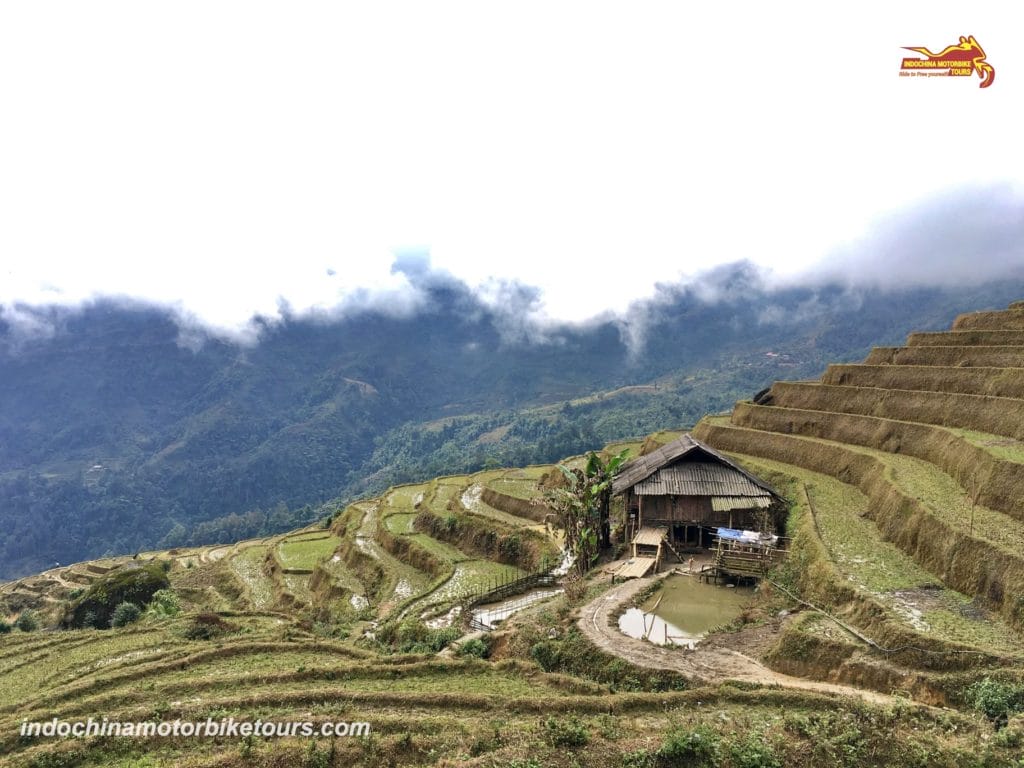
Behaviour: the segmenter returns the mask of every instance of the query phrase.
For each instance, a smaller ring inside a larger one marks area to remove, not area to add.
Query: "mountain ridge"
[[[602,442],[695,423],[704,412],[721,410],[778,378],[815,374],[826,362],[861,357],[870,342],[898,341],[909,329],[942,328],[961,309],[1003,305],[1024,291],[1013,281],[966,289],[912,289],[893,294],[854,291],[840,286],[768,290],[746,269],[720,270],[704,288],[664,287],[656,301],[634,307],[632,332],[610,319],[587,326],[508,330],[510,308],[495,313],[455,280],[426,280],[426,309],[401,317],[373,309],[333,318],[288,318],[279,324],[262,321],[259,343],[246,347],[207,335],[201,345],[182,342],[182,327],[167,310],[102,301],[77,311],[39,310],[53,329],[47,338],[24,336],[10,315],[0,315],[0,553],[0,578],[10,578],[51,564],[154,547],[205,543],[281,531],[325,514],[318,506],[338,497],[343,502],[397,483],[490,466],[550,461]],[[657,384],[657,390],[629,390],[613,398],[598,393]]]

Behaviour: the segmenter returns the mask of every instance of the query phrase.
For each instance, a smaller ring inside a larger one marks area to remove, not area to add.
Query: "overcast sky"
[[[429,252],[432,264],[497,297],[501,279],[540,287],[547,316],[578,321],[652,293],[655,283],[678,280],[715,264],[749,258],[780,275],[870,270],[880,283],[906,253],[942,257],[926,279],[973,277],[1024,261],[1024,150],[1024,10],[1014,3],[835,3],[474,2],[107,2],[0,3],[0,304],[74,303],[99,295],[123,295],[169,304],[223,329],[241,326],[256,312],[274,316],[283,297],[294,310],[335,306],[360,288],[402,297],[407,278],[390,270],[398,252]],[[902,45],[940,49],[974,34],[996,71],[995,83],[979,90],[979,78],[899,78]]]

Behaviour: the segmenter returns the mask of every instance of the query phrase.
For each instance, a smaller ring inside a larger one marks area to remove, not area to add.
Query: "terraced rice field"
[[[337,536],[325,535],[315,537],[287,538],[278,545],[278,555],[283,566],[287,569],[295,569],[312,571],[316,564],[331,557],[341,541]]]
[[[952,430],[971,443],[987,451],[993,455],[1004,460],[1024,465],[1024,442],[1010,438],[1002,437],[971,430],[961,429]]]
[[[793,543],[788,561],[770,575],[812,592],[830,618],[792,598],[781,581],[762,591],[744,623],[714,637],[704,655],[665,658],[645,649],[597,646],[583,627],[593,605],[611,614],[606,574],[590,580],[584,607],[562,594],[512,619],[477,645],[467,638],[434,653],[460,631],[446,628],[465,597],[524,575],[520,569],[482,557],[476,539],[532,541],[534,521],[482,503],[484,487],[512,498],[491,500],[528,515],[514,500],[537,498],[537,482],[551,467],[494,470],[390,489],[379,499],[352,504],[325,530],[310,528],[258,541],[145,554],[167,562],[168,576],[185,609],[176,618],[145,617],[127,628],[6,634],[0,637],[0,760],[14,766],[170,766],[399,765],[634,768],[700,762],[693,745],[708,747],[705,764],[732,766],[926,765],[1007,768],[1019,765],[1024,723],[1010,717],[1000,730],[972,708],[971,687],[983,678],[1024,692],[1024,503],[1024,445],[1016,419],[1024,404],[1016,371],[1024,361],[1024,307],[963,317],[949,334],[914,335],[906,348],[874,350],[866,366],[832,366],[821,384],[778,384],[766,402],[739,404],[731,416],[702,420],[694,435],[737,458],[792,499]],[[362,720],[373,724],[372,735],[346,739],[32,741],[16,736],[22,719],[78,718],[97,713],[116,719]],[[0,588],[0,594],[37,602],[57,615],[75,584],[85,587],[131,558],[69,566]],[[684,679],[679,670],[711,669],[701,659],[722,665],[714,687],[699,687],[704,671]],[[907,645],[909,652],[864,641],[873,632]],[[740,668],[760,671],[737,686],[727,680]],[[867,701],[851,700],[851,685],[873,690]],[[640,454],[641,441],[610,445]],[[679,433],[661,433],[654,442],[666,443]]]
[[[462,493],[460,500],[463,507],[472,514],[491,519],[498,523],[514,527],[533,527],[537,525],[535,521],[517,516],[491,506],[481,500],[481,495],[483,488],[482,484],[472,484]]]
[[[905,623],[907,628],[952,642],[990,649],[1006,655],[1020,655],[1022,637],[971,597],[943,587],[937,579],[896,546],[882,539],[877,528],[866,515],[870,500],[855,487],[842,483],[827,475],[764,459],[737,455],[744,466],[764,477],[778,475],[792,480],[787,495],[801,504],[801,488],[805,489],[812,503],[818,531],[839,573],[851,583],[891,609],[893,616]]]
[[[389,531],[395,534],[409,534],[414,532],[413,523],[415,519],[416,515],[412,513],[400,513],[390,515],[384,519],[384,523]]]
[[[524,478],[518,478],[500,477],[492,480],[487,484],[488,487],[500,493],[517,498],[528,500],[535,498],[543,494],[538,487],[537,481]]]
[[[390,490],[385,497],[385,504],[387,508],[382,514],[387,514],[394,511],[412,511],[417,503],[422,501],[425,496],[430,490],[430,484],[426,483],[411,485],[399,486]]]
[[[1015,325],[1021,316],[1020,310],[958,319],[976,329],[959,347],[932,343],[943,339],[916,336],[907,348],[874,350],[864,365],[831,366],[822,383],[776,383],[761,404],[739,403],[731,417],[705,417],[694,435],[721,449],[741,455],[753,470],[771,473],[805,487],[815,508],[819,534],[840,577],[876,600],[914,632],[1011,656],[1021,655],[1024,616],[1016,607],[1024,586],[1024,517],[1021,506],[1024,488],[1024,451],[1017,414],[1024,412],[1018,367],[1024,358],[1024,339]]]
[[[498,586],[504,582],[511,581],[525,575],[521,570],[511,566],[484,560],[475,560],[458,563],[452,577],[426,598],[429,603],[446,603],[458,600],[466,596]]]
[[[268,550],[267,545],[258,545],[245,548],[230,558],[230,565],[234,573],[244,584],[254,610],[263,610],[268,608],[274,603],[274,595],[273,582],[263,571],[263,566]]]

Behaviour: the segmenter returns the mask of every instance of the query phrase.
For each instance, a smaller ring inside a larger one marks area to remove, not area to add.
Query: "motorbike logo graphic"
[[[987,55],[973,36],[960,36],[958,44],[950,45],[937,54],[924,47],[905,47],[905,49],[921,54],[926,58],[906,58],[902,60],[901,70],[912,70],[929,74],[941,74],[941,70],[949,70],[944,73],[950,76],[969,76],[975,73],[981,78],[980,88],[990,87],[995,77],[995,69],[985,61]]]

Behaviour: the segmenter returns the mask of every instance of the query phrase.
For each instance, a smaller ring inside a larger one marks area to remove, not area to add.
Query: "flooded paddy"
[[[473,610],[473,619],[483,628],[491,630],[517,612],[563,592],[563,588],[547,588],[545,589],[536,589],[520,595],[516,595],[503,601],[481,605]]]
[[[646,639],[660,645],[680,645],[692,647],[709,632],[731,622],[753,597],[753,588],[735,588],[704,583],[694,576],[674,575],[666,578],[664,585],[639,608],[630,608],[619,617],[619,628],[625,634],[638,639]]]

